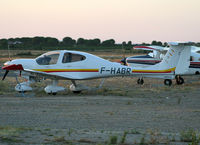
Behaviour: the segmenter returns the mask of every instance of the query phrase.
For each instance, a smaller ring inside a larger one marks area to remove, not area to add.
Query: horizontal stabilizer
[[[141,50],[154,51],[155,50],[156,51],[163,52],[165,49],[165,47],[159,46],[136,46],[132,48],[134,49]]]

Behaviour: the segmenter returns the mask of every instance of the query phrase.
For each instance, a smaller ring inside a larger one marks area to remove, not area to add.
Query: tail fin
[[[190,63],[191,45],[193,43],[189,42],[185,43],[175,42],[169,42],[170,48],[164,57],[161,63],[157,64],[159,65],[159,69],[169,69],[176,72],[174,73],[176,74],[183,74],[188,70]]]

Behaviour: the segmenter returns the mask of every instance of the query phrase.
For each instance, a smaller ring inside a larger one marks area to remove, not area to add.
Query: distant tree
[[[8,41],[9,42],[11,43],[16,41],[16,38],[9,38]]]
[[[43,45],[45,44],[45,38],[43,37],[37,37],[39,36],[32,38],[32,44],[35,49],[40,49],[42,46]]]
[[[164,47],[168,46],[168,43],[166,42],[165,41],[163,45]]]
[[[101,45],[104,46],[114,46],[115,44],[115,40],[114,39],[111,39],[103,41]]]
[[[84,45],[85,43],[85,39],[81,38],[78,38],[77,43],[75,44],[80,45]]]
[[[97,38],[96,38],[94,39],[93,40],[93,46],[99,46],[101,42],[101,40]]]
[[[32,45],[32,43],[31,43],[33,38],[25,37],[24,37],[20,38],[19,42],[20,41],[24,44],[29,45],[27,44],[31,45],[30,44]]]
[[[158,41],[157,44],[158,46],[162,46],[162,42],[160,41]]]
[[[84,42],[85,46],[93,46],[93,40],[91,39],[87,40],[89,39],[85,39]]]
[[[85,46],[99,46],[101,41],[99,41],[101,40],[96,38],[94,39],[84,39],[84,42],[83,42]]]
[[[6,39],[0,39],[0,48],[3,49],[7,49],[8,45],[8,40]]]
[[[130,41],[128,41],[127,45],[130,46],[132,46],[132,42]]]
[[[141,45],[145,46],[149,46],[150,44],[143,42]]]
[[[151,44],[152,45],[157,45],[157,41],[153,40]]]
[[[199,47],[200,47],[200,42],[196,43],[196,46]]]
[[[126,46],[126,42],[124,40],[122,43],[123,46]]]
[[[65,46],[72,46],[76,44],[76,40],[75,40],[70,37],[65,37],[64,39],[63,37],[62,44]]]
[[[160,41],[154,41],[156,40],[152,41],[151,45],[153,45],[162,46],[162,42]]]
[[[23,38],[19,38],[19,42],[20,41],[23,43],[18,47],[26,49],[32,48],[33,44],[32,43],[32,39],[34,38],[26,37],[21,37]]]
[[[45,42],[43,42],[42,46],[47,46],[49,47],[54,46],[52,47],[57,46],[58,46],[59,42],[58,39],[50,37],[46,37],[45,40]]]

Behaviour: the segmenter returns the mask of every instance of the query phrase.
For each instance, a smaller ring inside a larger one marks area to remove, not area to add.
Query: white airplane
[[[124,58],[121,61],[123,64],[134,67],[146,67],[150,65],[154,65],[161,62],[161,61],[164,57],[166,53],[169,49],[169,47],[153,46],[136,46],[132,48],[134,49],[141,50],[154,51],[147,54],[149,55],[136,56],[132,56]],[[191,47],[190,65],[188,71],[183,74],[184,75],[195,75],[200,74],[200,52],[199,54],[200,49],[199,47],[191,46]],[[178,74],[175,75],[177,75],[176,80],[177,84],[180,85],[184,83],[184,79]],[[142,82],[138,81],[138,85],[139,84],[143,83],[143,80]],[[140,80],[139,78],[138,80]]]
[[[58,81],[62,79],[67,80],[71,80],[72,84],[69,89],[74,92],[79,92],[85,89],[83,86],[76,84],[75,80],[86,80],[91,79],[111,77],[124,76],[133,76],[143,78],[143,77],[160,78],[164,78],[164,85],[171,85],[176,73],[185,73],[189,66],[190,48],[189,43],[170,43],[171,47],[161,62],[155,65],[150,66],[146,67],[137,67],[125,66],[118,63],[108,61],[97,56],[88,53],[77,51],[69,51],[65,50],[55,51],[48,52],[40,56],[35,59],[17,59],[4,63],[4,67],[2,69],[6,70],[2,80],[5,79],[9,71],[13,71],[22,72],[22,76],[26,77],[29,80],[26,82],[20,83],[16,85],[15,90],[21,92],[27,91],[31,91],[32,89],[30,86],[30,84],[43,79],[44,78],[48,78],[52,80],[52,84],[49,85],[44,89],[46,93],[55,95],[58,91],[63,91],[66,89],[64,87],[58,86]]]

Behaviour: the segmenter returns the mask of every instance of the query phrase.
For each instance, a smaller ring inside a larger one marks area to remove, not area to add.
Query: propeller
[[[120,61],[123,65],[127,65],[126,61],[127,57],[125,55],[125,51],[126,51],[124,47],[124,43],[126,42],[122,42],[122,50],[121,48],[122,52],[122,59]]]
[[[127,65],[126,61],[127,57],[124,57],[124,58],[119,61],[124,65]]]
[[[2,79],[2,82],[4,80],[9,72],[9,70],[6,70],[6,71]]]
[[[1,68],[5,70],[6,70],[6,71],[2,79],[3,81],[5,79],[10,69],[11,70],[15,70],[13,71],[19,70],[21,75],[21,71],[24,70],[21,64],[15,65],[17,64],[10,64],[12,65],[8,65]]]

